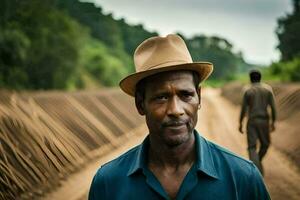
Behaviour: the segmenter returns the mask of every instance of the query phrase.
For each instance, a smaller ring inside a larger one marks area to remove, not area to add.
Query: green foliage
[[[259,69],[262,74],[262,81],[271,82],[280,82],[280,77],[277,75],[272,74],[270,71],[270,67],[269,67],[263,66],[265,67],[257,67],[254,69]],[[250,82],[249,71],[248,71],[246,72],[245,72],[237,74],[236,75],[233,80],[243,84],[249,84]]]
[[[112,86],[118,84],[119,80],[127,74],[127,70],[123,64],[122,60],[115,56],[109,53],[109,51],[103,43],[96,39],[91,39],[86,42],[85,46],[83,47],[82,52],[80,64],[84,71],[90,74],[94,79],[98,79],[102,85],[108,86]]]
[[[91,36],[103,42],[107,46],[111,54],[118,57],[123,61],[123,65],[127,67],[129,72],[133,72],[134,70],[132,59],[132,56],[136,47],[144,40],[149,37],[157,35],[157,33],[152,33],[144,29],[142,25],[128,25],[124,19],[115,20],[111,14],[104,15],[101,8],[97,7],[93,4],[88,2],[80,2],[76,0],[57,0],[57,4],[59,8],[63,10],[79,22],[84,25],[88,27],[91,31]]]
[[[11,88],[22,89],[28,82],[27,76],[25,72],[25,63],[28,56],[28,52],[30,44],[30,41],[24,33],[17,29],[4,29],[0,31],[0,59],[1,57],[0,64],[0,85],[3,85],[4,87]]]
[[[270,69],[271,73],[280,77],[280,80],[285,81],[300,81],[300,57],[297,57],[290,61],[274,63],[272,64]]]
[[[287,61],[292,59],[297,56],[300,56],[300,36],[299,38],[300,32],[300,0],[293,0],[293,5],[294,9],[292,13],[278,19],[278,26],[276,31],[279,41],[278,49],[280,50],[281,54],[281,60],[283,61]]]
[[[57,0],[57,7],[65,11],[69,15],[80,23],[90,28],[92,36],[100,40],[105,44],[110,47],[117,49],[123,49],[123,42],[121,38],[120,29],[117,24],[115,20],[113,19],[111,14],[107,15],[102,14],[102,9],[97,7],[93,3],[85,2],[81,2],[77,0]]]
[[[55,8],[52,1],[26,0],[22,1],[16,1],[5,5],[10,8],[11,13],[7,12],[5,16],[7,20],[1,23],[2,28],[1,43],[5,43],[1,47],[1,63],[2,67],[1,78],[1,87],[9,87],[19,89],[23,88],[32,89],[48,89],[55,88],[62,89],[66,87],[68,80],[72,77],[78,66],[77,61],[80,47],[84,37],[86,37],[87,31],[75,21]]]
[[[237,54],[232,51],[232,44],[225,39],[217,37],[207,37],[202,35],[200,36],[196,36],[190,39],[185,39],[188,47],[191,53],[193,60],[198,61],[211,61],[214,65],[214,71],[212,75],[212,79],[225,79],[229,80],[234,78],[235,73],[239,73],[239,70],[244,70],[250,67],[250,65],[247,65],[243,59],[241,53]]]
[[[224,80],[213,79],[209,79],[205,81],[200,85],[204,87],[220,88],[224,86],[228,81]]]
[[[140,25],[128,26],[126,23],[124,19],[121,19],[116,22],[119,24],[121,31],[122,35],[122,39],[124,42],[124,48],[126,52],[130,55],[133,55],[136,48],[141,42],[147,38],[154,37],[152,36],[157,36],[157,33],[153,32],[146,31],[143,26],[144,25],[138,24]]]
[[[111,14],[104,15],[101,9],[91,3],[74,0],[9,0],[0,1],[0,87],[16,89],[71,89],[106,86],[115,86],[125,75],[134,71],[132,56],[136,47],[147,38],[157,35],[157,33],[146,31],[142,25],[128,25],[124,19],[115,20]],[[194,60],[207,60],[213,62],[215,66],[214,78],[232,79],[234,73],[247,67],[240,54],[233,53],[231,44],[224,39],[216,37],[197,36],[186,40]]]
[[[279,41],[278,49],[280,50],[281,54],[281,62],[274,63],[270,66],[268,74],[271,79],[275,79],[283,81],[300,81],[300,36],[299,38],[300,32],[300,0],[293,0],[293,8],[294,8],[292,13],[278,19],[278,26],[276,31]]]
[[[30,59],[28,60],[27,71],[31,85],[30,88],[37,89],[41,88],[46,89],[56,88],[61,89],[65,88],[68,80],[73,74],[78,66],[78,58],[80,47],[82,44],[83,38],[87,37],[86,35],[86,30],[73,20],[57,11],[54,11],[49,14],[44,22],[37,23],[35,27],[35,33],[31,35],[32,43],[30,54]]]

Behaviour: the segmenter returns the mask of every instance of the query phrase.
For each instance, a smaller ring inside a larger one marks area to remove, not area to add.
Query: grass
[[[206,87],[220,88],[221,87],[227,83],[229,81],[224,80],[220,79],[222,80],[211,79],[207,79],[209,80],[204,81],[202,85],[201,83],[201,86]]]
[[[249,74],[247,72],[236,74],[235,74],[229,79],[209,79],[203,82],[202,86],[207,87],[219,88],[230,82],[239,82],[242,84],[248,84],[250,83]],[[268,68],[260,68],[260,70],[262,74],[262,82],[270,82],[275,83],[282,82],[282,77],[281,77],[278,75],[271,74],[270,69]]]

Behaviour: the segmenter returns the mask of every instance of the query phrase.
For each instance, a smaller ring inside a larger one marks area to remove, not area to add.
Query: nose
[[[183,115],[184,114],[184,110],[182,104],[181,106],[180,100],[176,97],[172,97],[174,98],[170,99],[167,110],[167,115],[170,116],[178,118],[179,117]]]

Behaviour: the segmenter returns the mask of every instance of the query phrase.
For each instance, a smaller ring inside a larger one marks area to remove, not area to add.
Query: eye
[[[156,96],[152,99],[155,101],[161,102],[164,101],[168,100],[168,96],[164,94],[161,94]]]
[[[167,96],[165,95],[159,95],[155,97],[155,99],[160,100],[166,100],[167,98]]]
[[[195,93],[195,92],[186,91],[182,91],[181,93],[181,97],[187,100],[188,100],[194,97]]]

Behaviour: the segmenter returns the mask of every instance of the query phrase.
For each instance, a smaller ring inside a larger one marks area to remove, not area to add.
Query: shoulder
[[[259,171],[252,161],[247,160],[218,145],[211,142],[207,141],[209,147],[212,153],[212,156],[214,160],[214,165],[218,172],[219,176],[222,180],[226,180],[226,184],[232,183],[236,189],[239,193],[239,196],[244,197],[246,196],[250,199],[270,199],[268,192],[262,177]]]
[[[248,85],[243,86],[242,91],[244,94],[250,90],[251,89],[251,85],[247,84]]]
[[[253,90],[253,86],[250,84],[246,85],[245,85],[242,90],[242,92],[244,96],[244,98],[250,98],[248,97],[252,96]]]
[[[265,83],[260,83],[260,88],[264,90],[265,92],[269,94],[273,94],[273,90],[271,86]]]
[[[272,87],[269,85],[265,83],[261,83],[261,87],[262,87],[268,90],[272,91]]]
[[[126,176],[126,175],[128,171],[131,166],[131,162],[132,164],[136,158],[137,155],[140,147],[142,145],[139,145],[133,148],[116,158],[106,163],[99,168],[96,173],[95,177],[97,180],[97,177],[102,178],[112,178],[120,176]]]
[[[218,145],[212,142],[208,141],[207,140],[208,145],[210,148],[212,152],[216,162],[219,162],[220,165],[224,165],[225,164],[236,172],[242,173],[246,175],[248,175],[253,172],[252,171],[253,167],[255,167],[255,166],[252,161],[247,160],[225,148]]]
[[[120,187],[126,183],[127,177],[127,173],[138,152],[140,145],[133,148],[115,159],[105,164],[99,168],[93,178],[90,188],[88,198],[89,200],[104,199],[110,199],[111,194],[112,190],[111,188]]]
[[[208,154],[212,160],[212,164],[213,164],[216,171],[219,175],[221,177],[228,179],[228,177],[230,177],[236,181],[243,181],[243,182],[249,179],[253,174],[254,173],[260,173],[254,168],[256,168],[252,161],[247,160],[225,148],[203,138],[203,142],[202,144],[206,146],[205,148]]]

